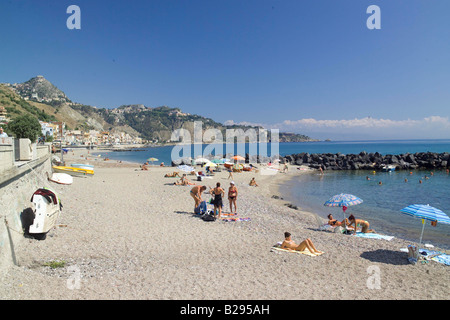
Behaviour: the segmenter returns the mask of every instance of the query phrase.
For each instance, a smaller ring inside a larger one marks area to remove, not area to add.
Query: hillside
[[[37,76],[22,84],[0,84],[0,104],[6,108],[9,118],[13,119],[19,115],[29,113],[43,121],[60,121],[65,122],[68,129],[108,131],[112,133],[125,132],[134,137],[140,137],[145,140],[163,143],[169,142],[173,131],[182,128],[188,130],[193,138],[193,129],[194,121],[201,121],[203,130],[214,129],[220,130],[225,138],[225,129],[240,129],[247,130],[254,127],[239,125],[227,126],[205,117],[184,113],[178,108],[172,108],[165,106],[153,108],[142,105],[124,105],[117,108],[97,108],[92,106],[71,102],[66,95],[42,76]],[[280,142],[289,142],[308,141],[313,140],[305,135],[279,132]]]
[[[47,80],[42,76],[37,76],[25,82],[20,84],[16,84],[12,85],[15,90],[22,98],[31,100],[49,102],[71,102],[69,98],[60,90],[54,85]]]

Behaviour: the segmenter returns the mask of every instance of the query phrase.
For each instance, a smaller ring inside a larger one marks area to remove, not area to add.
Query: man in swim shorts
[[[206,186],[196,186],[192,188],[190,192],[190,195],[194,198],[195,204],[194,210],[199,206],[202,201],[202,199],[201,194],[207,189]]]

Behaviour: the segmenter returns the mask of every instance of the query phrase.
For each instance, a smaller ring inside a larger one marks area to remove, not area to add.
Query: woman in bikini
[[[237,211],[236,201],[238,193],[237,189],[233,181],[231,181],[230,186],[228,192],[228,199],[230,203],[230,213],[233,213],[233,209],[232,208],[234,203],[234,211],[235,215]]]
[[[307,239],[300,243],[301,244],[297,244],[291,239],[291,235],[289,232],[285,232],[285,239],[281,246],[282,249],[285,249],[299,251],[303,251],[307,248],[311,253],[315,254],[319,254],[323,253],[323,252],[316,249],[314,245],[310,239]]]
[[[350,215],[349,220],[350,221],[350,225],[354,224],[354,234],[356,234],[356,231],[358,227],[360,227],[362,228],[361,232],[364,233],[375,233],[375,230],[371,229],[369,229],[369,222],[365,221],[366,220],[357,219],[352,215]]]

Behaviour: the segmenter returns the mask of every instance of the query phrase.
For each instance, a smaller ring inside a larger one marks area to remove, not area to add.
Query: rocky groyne
[[[343,154],[339,153],[335,154],[328,153],[320,154],[316,154],[302,153],[289,155],[282,157],[282,160],[294,165],[303,165],[317,169],[321,168],[324,170],[381,170],[387,166],[393,166],[397,170],[428,169],[428,170],[437,169],[445,169],[450,168],[450,155],[448,152],[440,153],[426,152],[401,154],[395,155],[390,154],[384,155],[377,152],[373,153],[362,152],[358,154]]]

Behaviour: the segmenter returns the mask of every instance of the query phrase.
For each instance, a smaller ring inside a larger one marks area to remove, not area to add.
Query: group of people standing
[[[220,182],[217,182],[215,188],[210,188],[209,192],[214,198],[212,202],[214,206],[214,215],[215,217],[218,210],[218,217],[221,218],[222,212],[223,203],[223,199],[225,196],[225,190],[221,186]],[[237,207],[236,203],[238,194],[238,190],[234,182],[235,181],[231,181],[228,190],[228,197],[230,208],[230,213],[237,214]],[[199,185],[193,187],[190,191],[190,195],[194,198],[195,204],[194,209],[198,207],[201,203],[203,201],[202,196],[203,192],[205,192],[207,188],[206,186],[197,186]]]

